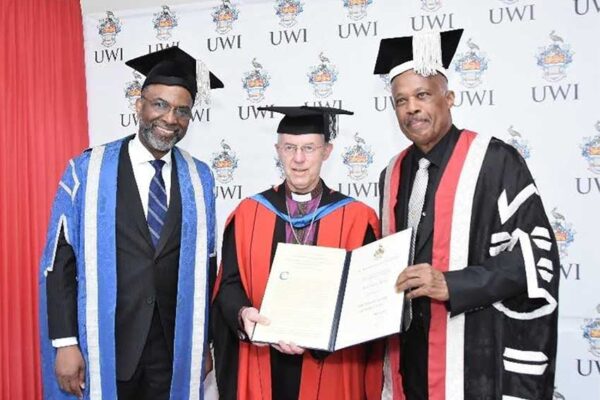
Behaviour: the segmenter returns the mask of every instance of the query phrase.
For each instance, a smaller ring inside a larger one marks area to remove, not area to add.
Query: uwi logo
[[[600,121],[596,121],[595,127],[598,132],[597,136],[589,137],[585,137],[583,145],[581,145],[582,154],[584,158],[588,161],[588,168],[592,173],[600,174]]]
[[[121,31],[121,24],[120,19],[116,17],[112,11],[106,11],[106,17],[99,20],[98,31],[102,39],[101,44],[107,47],[113,46],[116,42],[116,38],[117,34]]]
[[[367,7],[371,4],[373,0],[343,0],[344,6],[347,10],[348,14],[346,15],[352,20],[358,20],[362,19],[367,16]]]
[[[297,23],[297,18],[299,14],[303,12],[303,4],[301,1],[291,0],[277,0],[274,9],[275,7],[276,14],[279,18],[279,24],[285,28],[289,28],[293,26]]]
[[[233,174],[238,165],[238,158],[229,145],[222,138],[221,142],[222,152],[214,153],[211,161],[211,165],[215,173],[215,179],[222,184],[230,183],[233,179]]]
[[[565,258],[568,254],[567,251],[568,247],[574,240],[575,231],[570,223],[566,221],[565,217],[560,213],[558,212],[556,207],[554,207],[551,212],[551,214],[554,219],[551,223],[551,226],[554,232],[558,248],[561,258]]]
[[[365,140],[359,136],[358,131],[354,136],[355,144],[346,148],[344,153],[342,154],[343,162],[348,168],[348,176],[354,180],[360,180],[364,178],[368,175],[368,168],[373,162],[373,153],[368,145],[367,147]]]
[[[441,0],[420,0],[422,10],[430,12],[434,12],[438,10],[442,7],[442,3]]]
[[[549,35],[552,43],[544,47],[539,48],[539,51],[537,55],[537,65],[543,69],[543,78],[550,82],[558,82],[566,76],[566,68],[573,60],[573,53],[570,49],[569,45],[565,44],[563,38],[557,35],[554,30]]]
[[[583,333],[583,337],[588,341],[590,346],[589,350],[595,357],[600,357],[600,318],[594,318],[592,319],[585,319],[582,328]],[[600,305],[598,305],[597,310],[600,314]]]
[[[215,29],[217,33],[221,34],[225,34],[231,31],[233,27],[233,23],[238,19],[239,11],[237,6],[231,4],[230,0],[223,0],[221,5],[214,7],[211,15],[216,26]]]
[[[256,103],[263,100],[266,88],[269,86],[270,77],[268,73],[263,70],[263,66],[255,58],[252,60],[253,70],[245,73],[242,80],[243,86],[247,93],[247,99],[252,102]]]
[[[330,96],[333,90],[333,85],[337,80],[338,72],[334,65],[331,64],[329,59],[321,52],[319,56],[321,63],[315,66],[312,66],[308,75],[309,79],[309,83],[313,86],[315,96],[323,98]]]
[[[128,107],[133,111],[135,111],[135,104],[137,99],[141,97],[142,87],[142,77],[139,73],[134,71],[133,73],[134,79],[126,83],[124,90],[124,95],[128,102]]]
[[[178,20],[176,14],[170,10],[169,6],[163,4],[162,10],[154,14],[153,23],[154,28],[156,32],[157,39],[162,40],[166,40],[170,38],[172,29],[178,25]]]
[[[524,139],[521,133],[514,129],[512,124],[507,130],[510,136],[510,137],[507,141],[507,143],[514,147],[524,159],[528,159],[530,157],[531,153],[530,147],[527,140]]]
[[[484,71],[486,71],[488,67],[488,62],[485,54],[481,52],[479,46],[473,42],[470,37],[467,42],[469,49],[466,53],[458,55],[455,64],[455,71],[459,73],[461,77],[461,81],[462,85],[468,88],[474,88],[481,84],[481,77]]]

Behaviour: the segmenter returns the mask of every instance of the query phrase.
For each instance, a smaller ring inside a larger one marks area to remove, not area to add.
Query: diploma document
[[[411,239],[411,230],[407,229],[351,251],[335,248],[279,243],[277,247],[262,303],[260,313],[271,321],[269,325],[256,325],[252,337],[252,341],[265,343],[292,342],[301,347],[320,350],[333,351],[400,332],[404,296],[403,292],[398,293],[395,288],[396,279],[408,263]]]

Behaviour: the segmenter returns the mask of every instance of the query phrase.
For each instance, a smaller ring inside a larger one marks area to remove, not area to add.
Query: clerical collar
[[[296,192],[292,192],[290,193],[292,200],[293,200],[297,202],[307,202],[311,200],[313,198],[311,193],[302,194],[294,193]]]
[[[459,130],[452,124],[447,134],[426,154],[421,151],[417,146],[414,146],[414,156],[413,161],[417,164],[420,159],[424,157],[428,160],[433,164],[438,167],[442,164],[446,150],[452,141],[453,136],[458,136]]]
[[[317,185],[311,192],[303,194],[292,192],[285,183],[286,196],[292,199],[293,201],[302,203],[310,201],[320,196],[322,192],[323,188],[321,179]]]

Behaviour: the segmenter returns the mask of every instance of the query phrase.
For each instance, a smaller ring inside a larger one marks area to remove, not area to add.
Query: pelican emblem
[[[379,244],[379,245],[373,255],[374,259],[378,259],[382,258],[385,252],[385,247],[384,249],[383,245]]]

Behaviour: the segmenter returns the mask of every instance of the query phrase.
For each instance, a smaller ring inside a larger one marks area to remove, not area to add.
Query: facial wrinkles
[[[318,183],[321,164],[324,160],[324,155],[326,143],[322,143],[318,141],[308,140],[299,140],[295,138],[280,137],[278,141],[278,146],[282,146],[285,144],[290,144],[295,145],[299,148],[296,153],[288,155],[280,153],[280,158],[284,167],[288,184],[293,191],[299,191],[312,190],[312,187]],[[314,153],[308,154],[301,153],[300,147],[309,144],[323,147],[316,149]]]
[[[408,108],[405,112],[404,123],[407,127],[411,127],[417,123],[424,122],[431,123],[433,116],[428,113],[429,108],[426,104],[434,104],[442,99],[445,99],[448,91],[446,79],[439,75],[437,75],[429,79],[429,85],[416,87],[408,96],[407,94],[409,104],[407,106]],[[418,96],[420,92],[425,92],[429,93],[429,97],[428,101],[420,100]]]
[[[405,118],[405,125],[409,127],[411,127],[417,123],[424,122],[430,122],[430,118],[419,112],[420,113],[415,113],[413,114],[409,113]]]

